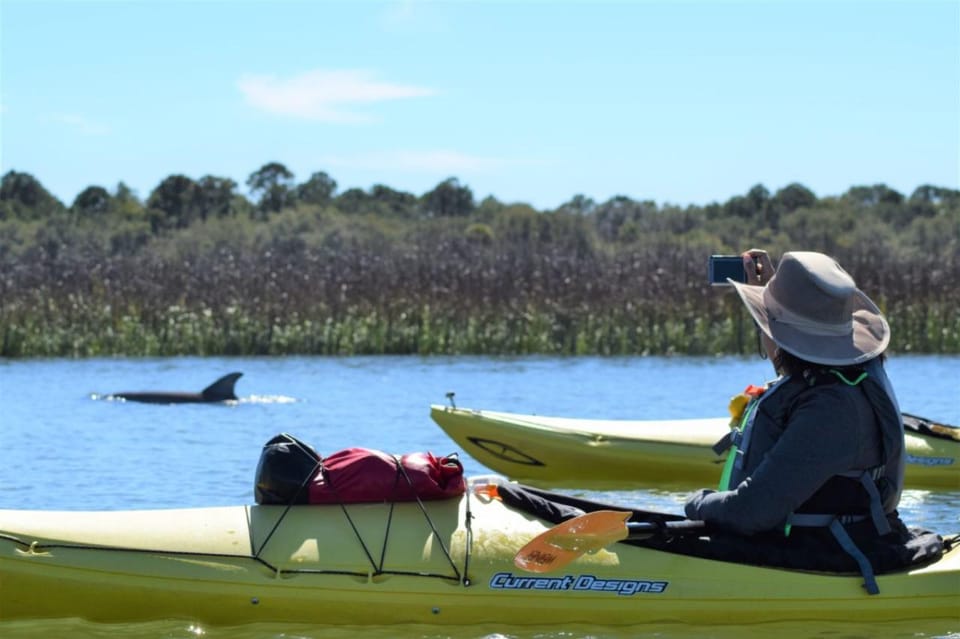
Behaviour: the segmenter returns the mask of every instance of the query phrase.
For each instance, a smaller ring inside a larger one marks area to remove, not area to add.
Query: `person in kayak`
[[[813,252],[785,252],[775,273],[766,252],[753,250],[743,254],[747,283],[731,282],[757,324],[763,346],[779,377],[763,388],[752,388],[739,424],[714,450],[730,450],[719,490],[702,489],[691,496],[685,506],[686,517],[705,521],[711,528],[710,550],[695,553],[788,567],[862,572],[869,592],[877,592],[874,574],[933,559],[942,552],[942,540],[935,534],[910,532],[898,516],[905,461],[904,433],[898,402],[883,365],[891,328],[875,303],[855,285],[854,279],[830,256]]]

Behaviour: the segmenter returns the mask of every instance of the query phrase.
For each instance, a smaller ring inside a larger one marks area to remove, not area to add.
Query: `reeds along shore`
[[[706,355],[750,352],[757,347],[752,327],[731,290],[706,286],[704,252],[666,246],[650,251],[572,257],[561,251],[525,252],[450,240],[413,251],[395,247],[236,253],[223,249],[187,258],[65,256],[4,263],[1,355],[6,357],[134,355],[353,354],[677,354]],[[955,262],[949,271],[918,256],[895,264],[874,263],[867,257],[850,254],[838,257],[886,312],[893,329],[894,352],[960,353],[960,302],[957,292],[960,270]]]
[[[755,329],[732,290],[706,284],[706,262],[710,253],[735,253],[755,245],[768,249],[776,259],[784,250],[821,250],[834,256],[886,313],[893,330],[891,352],[960,353],[960,198],[940,199],[914,213],[879,207],[855,207],[839,198],[780,213],[775,225],[725,212],[726,207],[663,209],[627,200],[585,211],[536,212],[525,205],[476,207],[466,215],[402,220],[379,214],[345,214],[334,206],[298,206],[259,218],[233,215],[198,221],[185,228],[148,233],[130,244],[130,222],[110,226],[58,220],[0,220],[0,357],[221,355],[494,354],[711,355],[755,352]]]

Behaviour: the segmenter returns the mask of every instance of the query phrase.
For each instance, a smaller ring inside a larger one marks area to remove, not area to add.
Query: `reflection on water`
[[[267,396],[263,395],[251,395],[246,397],[241,397],[238,399],[238,403],[265,404],[286,404],[298,401],[295,397],[276,395]]]

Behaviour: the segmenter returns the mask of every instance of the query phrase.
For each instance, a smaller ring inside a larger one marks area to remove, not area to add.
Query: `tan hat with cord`
[[[782,257],[775,274],[764,287],[731,282],[762,331],[784,350],[804,360],[820,364],[844,366],[865,362],[882,353],[888,347],[890,336],[889,325],[877,306],[857,287],[853,279],[833,258],[818,252],[787,252]]]

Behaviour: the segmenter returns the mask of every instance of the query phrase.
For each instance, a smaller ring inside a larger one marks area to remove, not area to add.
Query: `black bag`
[[[256,504],[265,505],[277,505],[304,504],[308,502],[309,493],[307,484],[319,468],[322,460],[313,448],[288,434],[282,433],[269,440],[263,447],[256,472],[254,492]]]

